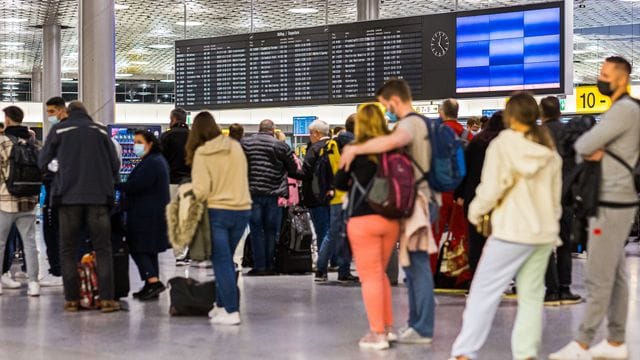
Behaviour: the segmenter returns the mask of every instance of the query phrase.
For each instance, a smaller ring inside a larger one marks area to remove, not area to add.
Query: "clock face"
[[[450,46],[449,36],[443,31],[437,31],[433,36],[430,43],[431,50],[434,55],[438,57],[442,57],[447,54]]]

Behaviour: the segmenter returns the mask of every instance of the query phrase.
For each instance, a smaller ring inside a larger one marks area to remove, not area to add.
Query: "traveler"
[[[393,317],[391,285],[385,271],[390,257],[399,237],[400,225],[398,220],[388,219],[375,213],[364,198],[366,195],[352,187],[352,177],[356,178],[359,184],[365,187],[372,181],[377,171],[377,160],[375,155],[360,155],[355,158],[350,167],[349,171],[339,170],[335,178],[336,190],[347,191],[352,194],[349,206],[351,215],[347,227],[356,262],[356,266],[362,282],[362,294],[371,332],[360,340],[359,346],[364,349],[380,350],[389,348],[389,340],[388,335],[392,332],[393,322]],[[356,144],[363,143],[372,138],[389,134],[384,114],[376,104],[366,104],[359,109],[357,116]],[[328,241],[324,240],[323,249]]]
[[[558,235],[561,210],[561,159],[555,151],[553,140],[544,127],[537,125],[539,114],[538,105],[533,97],[525,93],[519,93],[512,96],[506,106],[504,115],[508,128],[492,141],[487,150],[480,184],[476,191],[476,196],[469,206],[469,222],[477,225],[485,215],[491,214],[492,234],[486,245],[473,280],[463,317],[463,326],[453,346],[452,355],[454,359],[476,359],[491,330],[491,325],[504,291],[515,276],[518,289],[518,312],[512,336],[512,353],[514,359],[537,359],[542,335],[542,326],[544,291],[544,275],[553,246],[559,243]]]
[[[350,250],[345,237],[345,213],[343,209],[343,199],[346,192],[336,189],[330,202],[330,209],[329,230],[321,243],[322,245],[319,249],[315,282],[323,282],[328,281],[328,269],[330,260],[335,257],[335,261],[338,265],[338,283],[344,283],[357,282],[359,279],[351,274],[351,257]],[[327,143],[327,147],[334,146],[329,155],[333,174],[337,173],[339,169],[339,165],[340,153],[344,146],[352,142],[354,138],[355,113],[346,120],[346,130],[336,133],[334,128],[334,138]]]
[[[23,241],[25,258],[29,280],[27,296],[40,296],[40,285],[38,281],[39,267],[35,230],[35,208],[38,202],[38,196],[14,196],[9,191],[9,181],[12,151],[14,147],[21,143],[32,141],[27,127],[23,126],[24,112],[16,106],[10,106],[3,109],[5,116],[5,129],[4,134],[0,135],[0,174],[3,180],[0,184],[0,254],[4,255],[6,242],[12,227],[14,223]],[[3,280],[0,284],[0,294],[2,294]]]
[[[116,152],[104,126],[95,122],[88,114],[82,103],[75,101],[69,104],[67,120],[53,126],[48,135],[47,140],[39,158],[39,165],[42,170],[46,170],[53,159],[57,159],[59,165],[51,187],[52,205],[57,207],[59,216],[61,265],[65,296],[64,310],[73,312],[78,311],[80,298],[79,277],[77,269],[78,246],[84,226],[88,229],[90,239],[97,258],[97,272],[99,285],[100,307],[103,313],[120,310],[120,304],[114,300],[114,289],[113,266],[109,208],[114,202],[114,186],[119,176],[119,164]]]
[[[485,129],[488,125],[488,121],[491,119],[487,116],[482,116],[480,119],[481,127],[481,131]]]
[[[241,321],[239,311],[239,291],[236,285],[236,275],[233,257],[236,248],[251,218],[251,197],[249,189],[248,164],[241,145],[236,141],[226,136],[221,136],[221,131],[210,112],[201,112],[195,118],[187,145],[187,164],[192,165],[192,179],[193,189],[196,199],[207,202],[210,216],[213,267],[216,280],[216,306],[210,313],[211,323],[225,325],[239,325]]]
[[[554,360],[602,358],[613,359],[626,359],[629,355],[625,334],[629,302],[629,291],[624,248],[632,226],[637,209],[638,193],[634,185],[634,179],[630,171],[621,162],[626,162],[627,166],[634,166],[638,161],[640,150],[640,107],[627,93],[631,71],[631,63],[620,57],[608,57],[602,66],[598,81],[598,88],[602,94],[611,98],[613,105],[602,117],[601,121],[579,139],[574,146],[578,154],[591,161],[600,161],[602,165],[602,178],[599,191],[601,204],[598,209],[598,216],[589,222],[588,256],[585,270],[586,272],[587,301],[585,314],[576,339],[549,358]],[[606,316],[609,336],[594,348],[589,349],[598,329]],[[619,161],[613,157],[620,157]]]
[[[127,239],[132,257],[138,268],[141,278],[145,283],[143,288],[132,296],[144,301],[157,298],[159,294],[165,290],[165,285],[159,280],[159,273],[158,254],[168,249],[167,224],[165,216],[165,209],[169,201],[169,172],[168,165],[161,152],[160,142],[151,132],[144,130],[137,130],[135,134],[133,151],[141,160],[132,171],[126,182],[118,185],[117,189],[124,192],[126,201],[127,223]]]
[[[244,136],[244,128],[241,124],[235,123],[229,126],[229,136],[234,139],[238,141],[241,141]]]
[[[252,205],[250,225],[251,239],[254,261],[253,269],[247,274],[252,276],[269,275],[276,275],[274,262],[276,242],[279,236],[282,219],[282,212],[278,205],[278,197],[289,197],[289,189],[287,175],[294,177],[300,177],[292,150],[286,143],[280,141],[275,138],[275,126],[272,120],[263,120],[260,124],[258,133],[244,138],[241,143],[248,163],[249,171],[248,178],[252,201]]]
[[[467,129],[473,136],[477,135],[480,131],[481,129],[481,125],[480,118],[478,117],[471,117],[467,122]]]
[[[20,282],[15,280],[10,271],[14,260],[17,253],[23,249],[22,241],[15,225],[15,223],[11,228],[6,241],[4,257],[2,264],[2,275],[0,279],[2,287],[5,289],[18,289],[22,286]],[[23,262],[21,272],[26,275],[26,262]],[[21,274],[16,274],[15,278],[18,278]]]
[[[560,237],[563,243],[551,256],[546,274],[545,282],[546,288],[545,301],[545,305],[549,306],[566,305],[576,304],[582,302],[582,298],[578,295],[572,293],[570,289],[572,281],[572,253],[571,234],[573,214],[571,207],[563,207],[563,213],[560,223]],[[562,139],[564,130],[564,125],[560,120],[561,113],[560,108],[560,103],[557,97],[549,96],[541,100],[540,105],[541,119],[544,125],[548,130],[554,140],[557,149],[559,149]],[[563,180],[568,179],[571,170],[570,165],[572,158],[565,161],[563,156]]]
[[[469,204],[475,197],[477,188],[481,181],[481,177],[482,171],[485,161],[486,152],[489,145],[500,133],[504,129],[503,112],[499,111],[494,113],[488,122],[486,127],[481,133],[474,137],[465,151],[465,158],[467,174],[461,187],[464,201],[464,214],[468,215]],[[477,231],[475,225],[469,224],[468,228],[470,245],[469,252],[469,262],[472,272],[475,272],[487,239]]]
[[[423,118],[413,112],[411,89],[405,80],[396,79],[388,80],[377,92],[376,96],[378,100],[387,110],[387,116],[393,121],[398,121],[393,132],[388,135],[377,137],[361,144],[346,146],[343,150],[339,167],[348,169],[354,158],[359,155],[380,153],[407,147],[409,154],[425,173],[430,170],[431,154],[431,148],[428,138],[428,132],[426,124]],[[435,309],[435,302],[433,290],[433,278],[429,262],[429,254],[425,247],[419,246],[409,252],[410,265],[403,267],[406,277],[409,300],[409,317],[407,327],[399,333],[398,341],[404,343],[427,344],[431,343],[434,331]],[[428,200],[431,196],[431,191],[426,181],[419,181],[418,188]],[[425,175],[421,170],[414,166],[416,179],[423,179]]]
[[[52,206],[50,194],[52,181],[55,174],[51,171],[47,171],[44,176],[43,181],[46,196],[45,196],[42,208],[43,220],[43,236],[46,247],[47,260],[50,266],[48,275],[40,279],[40,285],[44,287],[53,286],[63,286],[60,264],[59,218],[57,209]],[[53,97],[46,102],[46,110],[48,117],[48,121],[53,125],[65,121],[68,116],[66,104],[63,98],[59,97]]]

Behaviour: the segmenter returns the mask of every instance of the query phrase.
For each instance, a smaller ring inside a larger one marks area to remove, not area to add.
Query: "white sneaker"
[[[238,325],[241,323],[239,312],[228,313],[225,311],[217,311],[214,317],[210,320],[212,324],[223,325],[231,325],[229,326]]]
[[[52,274],[48,274],[42,278],[39,282],[41,287],[56,287],[63,286],[63,282],[62,277],[56,276],[50,275]]]
[[[17,271],[14,275],[14,278],[19,279],[29,279],[29,277],[26,272],[21,271]]]
[[[567,345],[559,351],[549,355],[549,360],[591,360],[592,358],[588,350],[583,349],[576,341],[573,341]]]
[[[409,328],[403,332],[399,334],[398,342],[405,344],[432,344],[432,338],[422,336],[412,328]]]
[[[40,284],[37,282],[33,282],[33,281],[28,283],[28,290],[27,295],[33,297],[35,297],[40,296]]]
[[[390,345],[386,335],[380,334],[369,333],[362,338],[359,342],[359,347],[364,350],[372,350],[376,351],[389,349]]]
[[[199,262],[195,261],[192,261],[191,264],[192,267],[201,268],[212,268],[212,263],[210,260],[207,260]]]
[[[626,343],[619,346],[614,346],[610,344],[607,340],[603,340],[603,341],[594,347],[589,350],[589,352],[593,360],[609,360],[628,359],[629,354],[628,349]]]
[[[223,308],[219,307],[217,307],[214,303],[214,306],[210,312],[208,313],[208,317],[211,319],[215,318],[221,311],[221,310],[225,310]]]
[[[7,289],[17,289],[21,287],[21,283],[14,280],[9,272],[7,272],[1,276],[1,282],[3,287]]]
[[[393,331],[388,331],[387,334],[387,341],[391,343],[393,342],[397,342],[398,340],[398,335]]]

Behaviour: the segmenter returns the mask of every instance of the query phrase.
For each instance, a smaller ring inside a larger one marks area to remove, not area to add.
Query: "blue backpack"
[[[460,137],[448,126],[440,119],[430,119],[418,114],[412,114],[419,116],[424,120],[428,130],[428,135],[432,151],[431,168],[428,174],[424,174],[432,190],[439,192],[447,192],[454,191],[462,182],[466,174],[466,167],[464,153],[464,143]]]

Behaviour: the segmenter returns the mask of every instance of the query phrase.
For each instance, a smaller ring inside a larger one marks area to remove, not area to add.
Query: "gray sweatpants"
[[[35,234],[35,223],[36,219],[34,211],[29,212],[11,213],[0,211],[0,256],[4,256],[6,243],[9,233],[14,222],[23,241],[25,260],[27,264],[27,269],[29,281],[36,282],[38,281],[39,272],[38,253]]]
[[[588,256],[586,267],[586,285],[588,294],[585,315],[584,319],[579,329],[577,340],[582,343],[591,344],[598,329],[606,316],[608,323],[608,340],[618,342],[624,342],[627,316],[628,312],[628,277],[626,272],[624,247],[629,235],[637,209],[635,208],[617,209],[600,207],[598,218],[591,219],[589,227]]]

